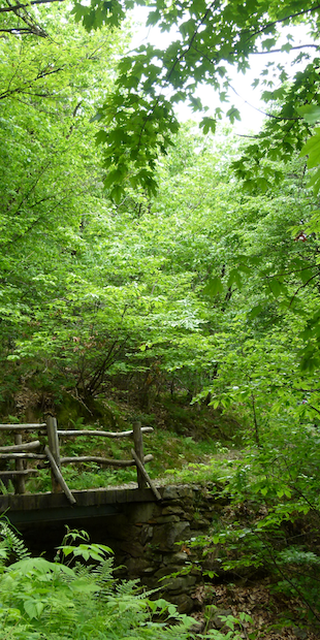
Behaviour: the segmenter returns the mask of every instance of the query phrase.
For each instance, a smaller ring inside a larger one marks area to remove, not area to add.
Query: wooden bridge
[[[49,416],[45,422],[37,424],[0,424],[0,431],[12,433],[14,440],[14,444],[0,447],[0,461],[13,463],[15,468],[0,470],[3,492],[0,496],[0,513],[6,513],[13,524],[19,525],[26,523],[78,520],[115,514],[123,502],[139,502],[161,500],[161,495],[152,482],[144,465],[154,457],[150,455],[143,456],[143,433],[153,431],[152,427],[142,427],[139,422],[134,423],[132,431],[110,432],[103,430],[73,430],[59,429],[55,417]],[[64,478],[62,468],[63,464],[79,464],[93,462],[103,466],[123,467],[137,466],[137,487],[128,489],[105,488],[82,491],[71,491]],[[61,439],[75,438],[81,436],[89,437],[96,436],[107,438],[132,438],[131,459],[118,460],[94,456],[62,456],[60,448]],[[34,494],[26,493],[25,483],[28,478],[37,474],[38,470],[34,465],[39,462],[45,464],[51,474],[52,492]],[[5,482],[9,479],[13,482],[15,494],[5,491]],[[37,439],[30,440],[30,435],[37,433]]]

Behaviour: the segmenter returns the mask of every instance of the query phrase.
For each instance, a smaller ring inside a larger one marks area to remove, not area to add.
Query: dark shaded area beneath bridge
[[[72,529],[83,529],[89,533],[91,542],[103,543],[112,546],[116,521],[121,528],[121,514],[125,508],[125,505],[143,503],[153,503],[155,499],[151,489],[120,489],[101,489],[72,492],[76,500],[76,505],[71,505],[63,493],[56,493],[12,495],[0,496],[0,513],[5,514],[9,520],[21,534],[26,545],[33,554],[37,555],[44,554],[47,559],[53,559],[56,547],[60,545],[66,532],[66,525]]]

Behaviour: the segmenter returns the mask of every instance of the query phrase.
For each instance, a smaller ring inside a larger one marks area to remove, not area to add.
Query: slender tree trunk
[[[260,448],[261,444],[260,441],[259,433],[259,429],[257,419],[255,405],[255,398],[253,392],[251,391],[252,406],[253,414],[254,428],[255,436],[255,440],[258,447]]]

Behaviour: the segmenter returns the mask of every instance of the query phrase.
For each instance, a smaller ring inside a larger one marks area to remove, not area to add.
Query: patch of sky
[[[205,115],[214,117],[215,108],[221,107],[223,113],[222,124],[229,124],[229,120],[226,116],[226,112],[233,106],[240,112],[241,121],[236,121],[234,125],[235,134],[246,135],[259,131],[268,113],[269,105],[261,100],[261,94],[265,87],[261,82],[267,77],[275,82],[274,89],[278,88],[281,84],[281,68],[287,73],[289,81],[300,70],[305,67],[306,61],[304,57],[298,62],[299,51],[303,51],[312,59],[316,54],[315,44],[304,25],[296,25],[289,28],[283,28],[280,38],[273,52],[269,52],[264,49],[261,41],[260,53],[249,55],[250,68],[244,74],[228,63],[224,65],[231,80],[231,86],[227,102],[220,104],[218,96],[213,87],[203,84],[198,87],[197,95],[204,106],[209,107]],[[157,26],[146,26],[149,11],[147,7],[139,6],[132,12],[133,26],[133,35],[130,47],[132,50],[148,43],[160,49],[164,49],[180,36],[177,27],[163,33]],[[185,103],[178,103],[174,107],[180,121],[194,120],[199,122],[203,117],[203,112],[195,112]]]

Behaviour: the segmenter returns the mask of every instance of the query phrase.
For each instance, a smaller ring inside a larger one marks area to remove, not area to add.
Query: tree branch
[[[37,75],[32,79],[28,81],[23,85],[12,89],[8,89],[0,94],[0,100],[5,99],[15,94],[20,93],[25,93],[26,89],[31,87],[35,82],[48,76],[62,71],[66,68],[66,64],[64,66],[54,69],[39,71]],[[19,32],[21,31],[19,28]],[[43,97],[45,96],[40,96]]]
[[[320,9],[320,5],[317,5],[317,6],[294,13],[289,15],[284,18],[279,19],[269,23],[263,27],[262,27],[256,31],[249,34],[250,39],[251,38],[258,34],[263,32],[278,24],[281,24],[296,17],[298,17],[315,11],[318,9]]]
[[[31,5],[45,4],[53,2],[63,2],[66,0],[32,0],[30,3],[26,4],[21,3],[14,5],[6,7],[0,7],[0,13],[11,12],[15,12],[16,10],[23,9],[28,9]]]
[[[306,48],[313,48],[317,50],[319,50],[319,46],[315,44],[309,43],[311,44],[308,44],[293,46],[290,49],[290,51],[284,50],[281,48],[277,49],[273,49],[262,51],[254,51],[250,52],[250,55],[261,55],[277,53],[289,53],[294,50],[298,50]]]
[[[312,275],[307,281],[300,286],[298,288],[293,295],[290,301],[289,307],[292,303],[298,292],[305,287],[313,280],[317,277],[319,277],[319,273],[315,273],[317,274]]]
[[[296,121],[300,118],[284,118],[283,116],[279,116],[266,112],[261,109],[257,107],[256,107],[243,98],[234,88],[231,84],[229,85],[231,89],[240,99],[244,100],[245,105],[246,104],[258,112],[264,115],[264,116],[278,120],[284,120],[288,121],[293,120],[291,121]]]

